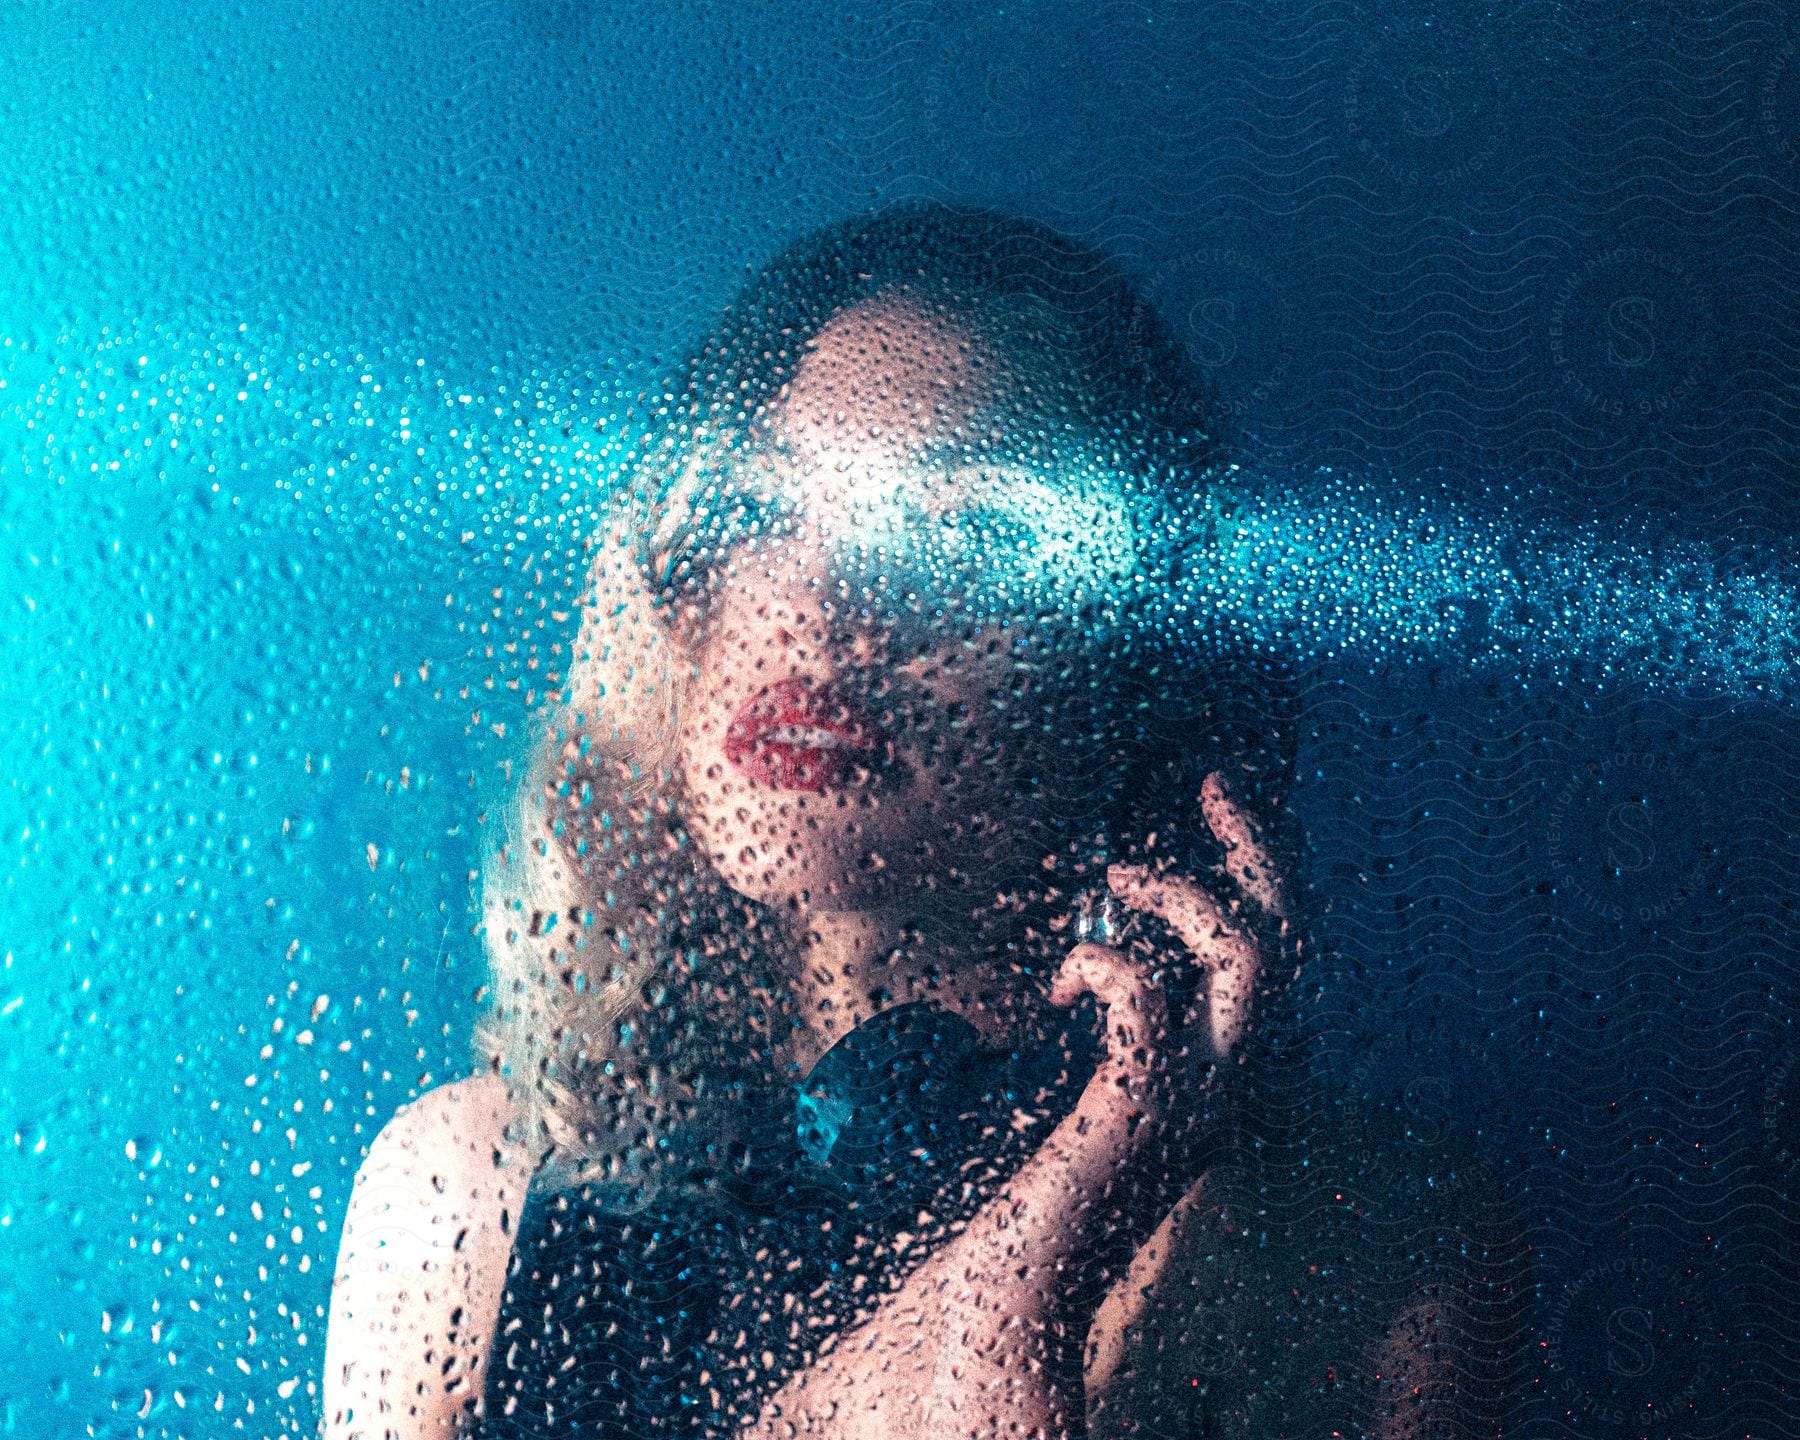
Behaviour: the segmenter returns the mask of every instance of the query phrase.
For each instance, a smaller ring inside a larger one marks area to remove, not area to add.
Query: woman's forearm
[[[1118,1205],[1138,1158],[1167,1125],[1169,1103],[1160,1052],[1167,1039],[1167,1016],[1156,984],[1122,955],[1100,946],[1079,946],[1058,986],[1065,1001],[1076,989],[1091,989],[1105,1006],[1109,1051],[1073,1108],[954,1246],[928,1262],[920,1284],[937,1299],[937,1348],[921,1433],[954,1436],[1008,1432],[1079,1439],[1086,1430],[1081,1360],[1090,1307],[1085,1298],[1095,1257],[1118,1228]]]

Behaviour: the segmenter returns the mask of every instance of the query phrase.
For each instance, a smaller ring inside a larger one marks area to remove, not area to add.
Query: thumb
[[[1074,1005],[1083,994],[1092,994],[1104,1009],[1109,1059],[1113,1064],[1134,1070],[1148,1070],[1151,1056],[1167,1035],[1168,1012],[1165,994],[1146,966],[1135,962],[1119,949],[1086,941],[1072,948],[1056,975],[1049,990],[1049,1000],[1060,1007]]]

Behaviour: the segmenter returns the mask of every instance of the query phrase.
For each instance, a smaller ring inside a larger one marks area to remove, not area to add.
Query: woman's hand
[[[1214,772],[1203,783],[1200,801],[1205,821],[1222,846],[1234,896],[1224,901],[1192,876],[1116,864],[1108,870],[1109,889],[1123,903],[1166,922],[1204,973],[1195,1006],[1181,1019],[1184,1033],[1214,1059],[1225,1060],[1246,1033],[1254,991],[1265,964],[1272,963],[1291,936],[1286,881],[1273,859],[1265,829],[1231,791],[1221,774]]]
[[[863,1321],[840,1335],[833,1348],[769,1399],[754,1433],[760,1436],[819,1436],[837,1440],[889,1440],[997,1435],[1081,1437],[1086,1431],[1080,1355],[1097,1294],[1090,1276],[1095,1256],[1120,1230],[1148,1232],[1161,1215],[1131,1216],[1132,1173],[1180,1105],[1170,1061],[1183,1051],[1224,1059],[1244,1035],[1255,985],[1288,921],[1283,887],[1258,827],[1217,774],[1208,777],[1201,798],[1202,814],[1224,847],[1235,896],[1223,901],[1194,878],[1115,865],[1108,886],[1122,903],[1161,918],[1182,942],[1202,978],[1187,1016],[1170,1017],[1156,960],[1092,942],[1075,945],[1051,985],[1050,1000],[1068,1006],[1090,992],[1105,1010],[1106,1054],[1072,1110],[996,1196]],[[1177,1195],[1193,1177],[1173,1177]]]

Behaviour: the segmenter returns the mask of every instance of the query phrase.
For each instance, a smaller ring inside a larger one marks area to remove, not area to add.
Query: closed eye
[[[792,508],[783,497],[733,489],[703,492],[695,497],[690,513],[667,533],[665,544],[653,554],[653,571],[660,585],[672,585],[705,576],[729,550],[742,543],[769,537]]]

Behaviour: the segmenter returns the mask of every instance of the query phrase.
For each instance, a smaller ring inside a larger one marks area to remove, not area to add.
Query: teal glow
[[[1229,468],[1171,499],[1074,452],[1053,464],[984,466],[942,477],[872,466],[828,503],[769,496],[751,510],[715,484],[695,486],[686,544],[721,551],[755,535],[759,544],[810,534],[833,545],[833,570],[866,599],[895,606],[951,603],[986,620],[1083,613],[1098,642],[1173,650],[1202,665],[1209,651],[1250,649],[1305,665],[1447,664],[1485,681],[1643,688],[1657,693],[1795,702],[1800,580],[1790,563],[1638,522],[1628,528],[1558,515],[1529,490],[1495,485],[1468,498],[1327,472],[1295,479]],[[31,577],[66,538],[70,504],[115,505],[131,486],[283,530],[402,553],[429,570],[484,550],[512,570],[548,565],[572,604],[585,543],[638,459],[643,432],[617,422],[616,394],[571,395],[560,377],[523,372],[475,389],[436,373],[421,358],[286,349],[276,337],[238,328],[200,343],[157,330],[36,346],[0,335],[0,441],[8,474],[6,524],[24,573],[7,640],[42,657],[49,616],[36,616]],[[117,645],[165,644],[171,617],[121,602],[96,620]],[[933,498],[951,481],[965,500],[953,509]]]
[[[1496,486],[1480,502],[1326,473],[1295,482],[1233,471],[1204,505],[1190,511],[1184,583],[1172,588],[1154,623],[1189,646],[1244,645],[1307,663],[1346,664],[1365,671],[1414,662],[1450,667],[1488,685],[1578,684],[1594,691],[1631,687],[1667,695],[1796,703],[1795,637],[1800,634],[1800,571],[1783,559],[1676,533],[1673,523],[1647,518],[1627,527],[1559,516],[1536,494]]]

